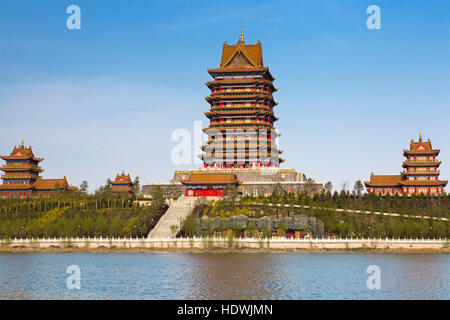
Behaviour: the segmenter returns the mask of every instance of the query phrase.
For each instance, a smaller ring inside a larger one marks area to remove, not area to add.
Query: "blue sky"
[[[169,138],[175,129],[184,128],[192,131],[196,119],[208,124],[203,114],[209,108],[204,98],[209,92],[204,83],[211,79],[205,69],[219,66],[222,42],[235,43],[243,27],[247,44],[262,41],[264,62],[276,79],[276,115],[281,119],[275,124],[281,133],[280,144],[286,159],[285,167],[292,167],[321,182],[331,181],[339,190],[344,182],[351,185],[358,179],[367,180],[372,171],[379,174],[397,174],[401,171],[402,151],[421,131],[425,139],[431,138],[434,146],[441,149],[441,178],[450,179],[450,2],[446,0],[414,1],[332,1],[92,1],[70,0],[39,1],[1,0],[0,8],[0,154],[7,154],[22,140],[31,145],[36,155],[43,157],[44,176],[49,178],[67,176],[71,184],[77,185],[87,179],[92,190],[123,169],[145,182],[167,182],[176,168],[195,168],[199,165],[175,165],[169,156],[176,143]],[[68,30],[66,9],[71,3],[81,7],[81,30]],[[381,8],[381,30],[368,30],[366,8],[373,3]]]

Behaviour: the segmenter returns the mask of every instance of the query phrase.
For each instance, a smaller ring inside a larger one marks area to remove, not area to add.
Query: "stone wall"
[[[438,250],[449,253],[449,242],[445,239],[315,239],[311,240],[297,239],[265,239],[245,238],[241,239],[203,238],[150,239],[146,238],[71,238],[65,239],[57,238],[55,239],[22,239],[0,240],[0,250],[41,250],[52,249],[57,250],[74,249],[80,251],[86,251],[99,249],[122,250],[154,250],[175,249],[184,251],[197,250],[224,249],[240,249],[303,250],[340,250],[363,249],[388,250]]]
[[[271,168],[266,168],[262,169],[226,169],[214,170],[210,169],[194,170],[176,170],[172,179],[169,183],[144,184],[141,192],[145,195],[149,195],[152,186],[158,185],[164,189],[170,186],[178,186],[184,195],[185,193],[185,187],[181,184],[181,180],[185,180],[189,178],[192,173],[214,174],[220,171],[220,173],[231,173],[236,174],[237,178],[241,183],[239,187],[242,193],[256,196],[263,195],[271,195],[278,185],[287,192],[297,193],[303,191],[307,178],[304,173],[298,173],[293,169]],[[320,192],[323,187],[323,183],[315,182],[313,192]]]

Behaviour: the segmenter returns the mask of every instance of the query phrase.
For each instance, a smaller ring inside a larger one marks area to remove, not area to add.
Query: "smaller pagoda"
[[[411,140],[409,150],[404,150],[403,154],[406,159],[403,163],[404,170],[398,175],[377,175],[371,174],[370,181],[364,183],[368,193],[372,193],[384,195],[390,194],[391,195],[397,194],[406,195],[418,194],[433,195],[443,194],[448,181],[439,180],[440,171],[438,169],[441,163],[437,159],[440,149],[433,149],[430,139],[424,142],[420,133],[418,141]]]
[[[38,175],[44,171],[38,164],[45,159],[35,157],[33,152],[31,146],[25,147],[23,139],[21,145],[15,146],[9,156],[1,156],[1,159],[5,160],[7,164],[0,168],[4,173],[1,177],[3,180],[3,185],[0,186],[0,196],[9,196],[13,195],[18,196],[31,196],[33,192],[33,185],[40,177]]]
[[[117,174],[115,180],[111,182],[111,185],[112,193],[117,195],[122,194],[126,194],[131,195],[134,193],[133,190],[134,184],[131,179],[130,174],[125,174],[123,170],[121,175]]]
[[[59,179],[43,179],[39,174],[44,171],[38,164],[45,159],[35,157],[31,146],[25,147],[23,140],[19,146],[15,146],[9,156],[0,156],[0,158],[6,161],[6,164],[0,168],[4,173],[1,177],[4,183],[0,185],[0,197],[17,197],[40,196],[50,196],[55,193],[64,193],[78,191],[78,188],[69,185],[66,177]]]

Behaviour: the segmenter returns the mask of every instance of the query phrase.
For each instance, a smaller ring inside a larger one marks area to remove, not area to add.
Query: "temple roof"
[[[125,175],[124,171],[121,172],[123,173],[119,175],[118,173],[116,176],[115,181],[114,181],[110,183],[114,185],[127,184],[133,184],[131,180],[130,174]]]
[[[243,31],[242,29],[241,35],[236,45],[228,45],[226,41],[223,46],[222,55],[220,65],[220,67],[216,69],[209,69],[208,72],[236,72],[259,71],[267,71],[269,76],[270,80],[274,79],[267,70],[269,69],[263,66],[262,45],[260,41],[255,44],[245,44]]]
[[[48,179],[38,178],[32,185],[12,184],[4,184],[0,185],[0,190],[56,190],[56,187],[59,185],[58,191],[64,189],[75,191],[79,188],[69,185],[65,176],[64,178],[60,179]]]
[[[441,186],[445,187],[447,185],[448,181],[434,180],[404,180],[400,182],[401,185],[406,186]]]
[[[32,190],[33,188],[33,186],[28,184],[22,185],[24,184],[0,184],[0,191],[3,190]]]
[[[61,179],[47,179],[37,178],[39,179],[33,184],[33,188],[37,190],[56,190],[56,187],[59,186],[58,190],[63,189],[67,189],[70,187],[67,181],[66,177],[65,177]]]
[[[412,160],[408,161],[404,161],[402,166],[405,168],[408,167],[416,167],[421,166],[419,167],[428,166],[435,167],[435,166],[439,167],[442,162],[440,161],[431,161],[433,160],[427,161],[417,161]]]
[[[201,174],[194,173],[186,180],[181,180],[181,183],[187,185],[211,185],[218,184],[216,185],[234,184],[238,184],[237,178],[235,174],[207,174],[209,173]]]
[[[418,155],[425,154],[435,154],[437,155],[440,151],[439,149],[433,150],[432,147],[431,141],[429,138],[427,141],[423,141],[422,138],[422,134],[420,133],[418,141],[414,141],[414,139],[411,140],[410,145],[410,149],[408,150],[404,150],[404,155],[409,154],[413,154],[411,155],[418,154]]]
[[[17,146],[15,146],[13,150],[9,156],[2,156],[0,157],[4,160],[28,160],[30,159],[35,161],[40,162],[44,160],[43,158],[35,158],[31,146],[26,147],[24,146],[24,142],[22,141],[21,145]]]
[[[366,187],[370,187],[395,186],[399,186],[399,184],[402,178],[402,175],[375,175],[372,173],[370,177],[370,181],[365,181],[365,183]]]

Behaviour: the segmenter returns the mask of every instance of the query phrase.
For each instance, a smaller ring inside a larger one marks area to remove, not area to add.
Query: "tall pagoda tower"
[[[45,171],[39,167],[39,163],[45,159],[41,158],[36,158],[33,153],[31,146],[25,147],[23,141],[21,145],[15,147],[9,156],[1,156],[1,159],[5,160],[7,164],[0,168],[4,173],[1,177],[3,180],[3,186],[0,188],[3,190],[19,192],[21,196],[31,195],[33,185],[39,178],[39,173]]]
[[[234,168],[278,167],[280,162],[285,161],[278,156],[283,152],[277,148],[275,141],[279,135],[275,130],[274,123],[279,119],[274,116],[274,107],[278,104],[274,101],[273,94],[277,90],[273,84],[274,78],[263,63],[262,46],[260,41],[256,44],[245,44],[243,30],[236,45],[228,45],[226,41],[223,46],[220,67],[215,69],[208,69],[209,74],[215,79],[206,83],[212,94],[205,98],[210,105],[210,110],[204,114],[210,119],[209,127],[203,130],[208,136],[208,144],[201,147],[204,153],[199,156],[204,162],[204,167],[217,169]]]
[[[203,129],[208,138],[207,143],[202,146],[202,152],[199,156],[203,161],[203,167],[196,169],[175,170],[172,180],[167,184],[143,184],[142,193],[151,195],[152,188],[157,185],[163,188],[178,187],[185,196],[201,197],[205,196],[221,197],[231,190],[236,189],[240,194],[258,196],[268,196],[281,188],[288,193],[298,193],[304,190],[308,179],[304,173],[291,168],[281,168],[280,163],[286,161],[279,156],[283,152],[278,149],[276,141],[279,135],[274,124],[278,119],[273,112],[277,104],[272,96],[277,90],[273,84],[275,79],[263,62],[262,45],[260,41],[255,44],[245,44],[243,30],[235,45],[223,44],[221,60],[219,68],[207,70],[213,79],[205,84],[211,90],[210,95],[205,98],[210,107],[205,114],[209,121],[208,127]],[[322,183],[311,180],[314,192],[322,190]]]

